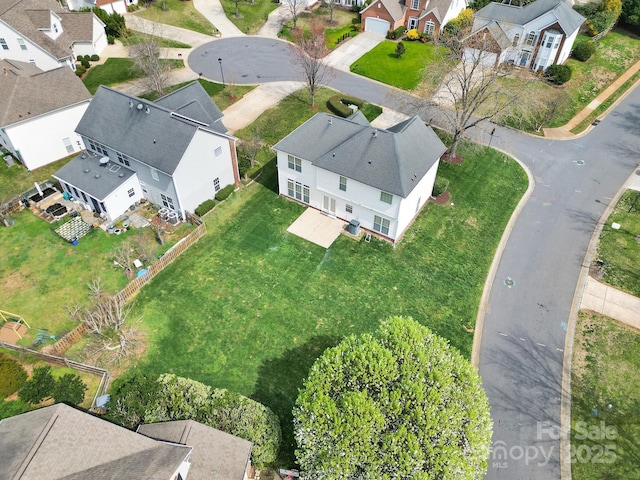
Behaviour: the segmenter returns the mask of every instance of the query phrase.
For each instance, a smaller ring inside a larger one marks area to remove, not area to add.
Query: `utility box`
[[[360,223],[358,220],[352,219],[349,223],[348,228],[348,232],[353,235],[358,235],[360,231]]]

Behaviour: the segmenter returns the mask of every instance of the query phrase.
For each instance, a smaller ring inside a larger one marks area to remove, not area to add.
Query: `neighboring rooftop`
[[[401,197],[406,198],[419,181],[444,153],[446,148],[431,128],[427,127],[419,117],[413,117],[385,130],[373,128],[359,112],[355,115],[347,119],[324,113],[318,113],[279,142],[273,148],[312,162],[316,166]]]
[[[227,131],[221,121],[223,114],[217,106],[211,99],[199,82],[193,82],[166,95],[155,101],[155,103],[177,113],[209,125],[211,128],[220,133],[226,133]]]
[[[191,458],[191,467],[189,471],[189,480],[242,480],[250,458],[252,446],[251,442],[190,420],[140,425],[137,433],[159,440],[190,446],[194,449]]]
[[[11,60],[0,60],[0,105],[0,127],[10,125],[49,112],[90,99],[91,95],[82,82],[68,67],[60,67],[56,69],[44,72],[35,66],[28,63]]]
[[[487,5],[475,13],[473,17],[509,23],[516,25],[525,25],[548,12],[552,12],[560,25],[567,34],[574,32],[586,19],[572,8],[571,4],[565,0],[537,0],[522,6],[512,5],[493,2]]]

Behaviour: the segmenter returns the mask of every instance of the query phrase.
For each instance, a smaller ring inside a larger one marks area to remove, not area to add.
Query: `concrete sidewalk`
[[[278,34],[285,23],[292,19],[292,14],[287,4],[282,3],[268,15],[267,21],[259,30],[256,35],[259,36],[273,38],[278,38]]]
[[[385,40],[385,36],[371,32],[361,32],[358,35],[343,42],[325,57],[325,63],[329,66],[346,72],[350,72],[350,65],[375,47],[380,43]]]
[[[640,330],[640,299],[631,295],[599,282],[590,276],[588,276],[582,299],[580,308],[590,310],[607,316]]]
[[[222,37],[231,37],[245,35],[228,19],[221,5],[219,0],[193,0],[193,4],[197,11],[199,12],[213,24],[220,33]]]
[[[125,18],[126,24],[129,29],[153,35],[188,44],[194,48],[216,39],[214,36],[207,35],[190,30],[165,24],[150,21],[133,14],[125,14]]]

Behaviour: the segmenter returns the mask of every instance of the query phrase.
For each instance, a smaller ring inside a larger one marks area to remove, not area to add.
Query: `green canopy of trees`
[[[640,0],[625,0],[622,4],[622,18],[627,24],[634,25],[640,25]]]
[[[337,346],[329,349],[316,361],[297,400],[294,412],[294,426],[298,448],[296,455],[305,477],[320,479],[348,479],[365,478],[392,479],[480,479],[486,470],[492,429],[488,401],[477,373],[470,363],[445,341],[411,318],[393,317],[384,321],[374,334],[349,337]]]
[[[53,377],[50,366],[41,366],[34,368],[31,378],[24,383],[18,394],[19,398],[23,401],[35,405],[49,398],[53,398],[54,402],[63,402],[76,405],[82,403],[87,387],[79,376],[69,373],[57,379]]]
[[[252,457],[253,463],[259,467],[271,465],[275,462],[281,439],[281,432],[278,418],[269,408],[244,396],[222,389],[214,389],[200,382],[170,374],[164,374],[157,378],[135,373],[114,382],[107,417],[119,424],[132,429],[140,424],[179,420],[193,420],[253,442]]]

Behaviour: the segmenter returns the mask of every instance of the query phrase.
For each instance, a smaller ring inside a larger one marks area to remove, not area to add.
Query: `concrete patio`
[[[289,232],[293,234],[325,248],[329,248],[336,239],[345,229],[346,222],[329,216],[313,208],[308,207],[302,215],[295,220],[287,230]]]

